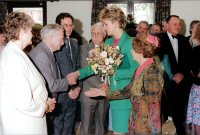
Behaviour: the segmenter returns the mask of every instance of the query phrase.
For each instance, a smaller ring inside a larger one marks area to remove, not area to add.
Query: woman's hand
[[[90,88],[90,90],[83,93],[87,96],[90,97],[106,96],[105,91],[95,88]]]
[[[48,98],[46,102],[46,113],[51,112],[55,109],[55,105],[56,101],[55,98],[50,99],[52,98]]]
[[[110,89],[109,85],[107,83],[103,83],[98,86],[100,86],[100,90],[107,91],[111,90]]]

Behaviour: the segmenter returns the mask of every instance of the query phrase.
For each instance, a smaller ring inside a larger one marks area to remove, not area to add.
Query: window
[[[151,24],[155,23],[155,1],[153,0],[139,0],[141,1],[137,0],[124,1],[116,0],[118,1],[111,0],[107,0],[107,6],[116,5],[116,6],[121,8],[124,12],[127,17],[127,14],[133,14],[134,19],[136,23],[138,23],[143,20],[147,21]]]
[[[43,25],[47,24],[46,23],[46,2],[36,2],[30,1],[32,2],[7,2],[8,8],[8,12],[16,11],[23,12],[28,14],[32,17],[36,24],[37,23]]]
[[[127,3],[111,3],[107,4],[107,6],[111,6],[114,5],[121,8],[122,10],[125,14],[127,17]]]
[[[13,11],[23,12],[28,14],[32,17],[36,24],[37,23],[43,25],[43,9],[41,8],[13,8]]]

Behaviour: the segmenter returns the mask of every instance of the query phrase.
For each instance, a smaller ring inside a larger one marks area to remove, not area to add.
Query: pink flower
[[[150,34],[148,34],[147,37],[147,41],[154,45],[154,46],[159,47],[159,45],[160,47],[159,42],[157,37]]]

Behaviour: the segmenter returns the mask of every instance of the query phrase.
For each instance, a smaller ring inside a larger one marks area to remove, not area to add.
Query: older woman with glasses
[[[131,112],[129,126],[129,130],[128,135],[157,135],[161,134],[161,121],[160,117],[161,111],[161,95],[163,88],[164,81],[163,78],[163,72],[160,67],[160,63],[153,58],[157,49],[159,43],[156,37],[148,34],[148,35],[144,33],[139,36],[133,39],[133,49],[132,54],[137,62],[138,62],[140,66],[136,71],[134,76],[130,84],[126,86],[123,90],[118,89],[117,91],[111,91],[105,87],[100,88],[102,89],[93,88],[89,91],[85,92],[85,95],[90,97],[105,96],[109,99],[124,99],[130,97],[132,104],[133,108]]]

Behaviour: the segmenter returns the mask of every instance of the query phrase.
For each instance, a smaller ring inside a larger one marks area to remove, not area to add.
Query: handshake
[[[74,71],[76,72],[73,72],[67,75],[66,78],[70,86],[71,85],[75,85],[77,82],[78,76],[79,78],[80,72],[78,71]]]

